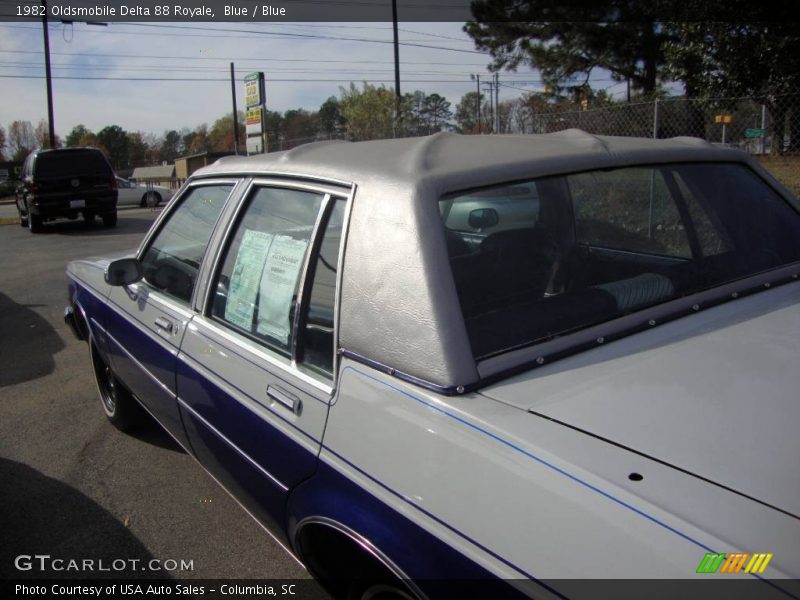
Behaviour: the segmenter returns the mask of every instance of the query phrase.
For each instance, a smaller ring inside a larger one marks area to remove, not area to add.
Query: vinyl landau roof
[[[677,138],[666,140],[597,136],[574,129],[552,134],[464,136],[445,132],[426,137],[358,142],[315,142],[288,151],[248,157],[228,157],[195,172],[194,177],[242,175],[292,176],[338,182],[355,187],[348,228],[340,300],[339,345],[349,355],[366,359],[395,375],[447,393],[458,393],[479,384],[483,377],[471,349],[454,284],[438,202],[444,194],[489,185],[584,170],[640,164],[719,161],[744,162],[763,173],[755,161],[742,152],[716,147],[695,138]]]
[[[738,152],[714,146],[700,139],[685,137],[662,140],[594,135],[575,129],[555,133],[523,135],[463,135],[444,132],[425,137],[403,138],[362,142],[324,141],[306,144],[291,150],[248,157],[224,157],[196,174],[202,175],[262,172],[301,174],[358,183],[360,179],[385,176],[397,182],[413,183],[422,179],[442,178],[469,173],[491,174],[494,170],[504,174],[516,166],[532,177],[578,170],[630,164],[707,160],[736,160]]]

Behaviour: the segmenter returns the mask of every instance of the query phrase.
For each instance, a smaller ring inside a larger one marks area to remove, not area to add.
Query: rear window
[[[111,175],[111,168],[102,153],[97,150],[78,150],[80,151],[48,152],[40,154],[36,157],[34,171],[36,177],[66,177],[78,175],[98,174]]]
[[[479,359],[536,343],[680,297],[800,260],[800,217],[788,203],[743,164],[699,163],[620,168],[544,178],[445,197],[440,202],[450,262],[474,355]]]

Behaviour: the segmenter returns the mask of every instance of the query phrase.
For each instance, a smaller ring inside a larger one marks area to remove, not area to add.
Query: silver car
[[[148,412],[338,597],[627,597],[647,597],[664,590],[664,579],[680,581],[670,597],[703,596],[705,580],[728,580],[748,597],[787,597],[800,573],[800,362],[800,202],[746,154],[686,138],[664,140],[600,137],[575,130],[539,136],[460,136],[453,134],[359,143],[318,143],[260,157],[229,157],[196,172],[159,217],[136,251],[121,257],[71,262],[66,320],[88,345],[103,410],[114,425],[127,431]],[[611,579],[619,589],[579,584]]]
[[[118,194],[118,206],[156,207],[168,201],[173,196],[173,190],[162,186],[151,184],[137,183],[116,175]]]

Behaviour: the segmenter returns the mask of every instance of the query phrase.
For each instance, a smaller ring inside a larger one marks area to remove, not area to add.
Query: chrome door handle
[[[302,401],[297,397],[284,391],[276,386],[268,385],[266,392],[268,397],[275,402],[291,411],[296,415],[299,415],[302,409]]]
[[[155,320],[156,327],[168,333],[173,333],[174,328],[174,324],[168,320],[162,317],[160,317]]]

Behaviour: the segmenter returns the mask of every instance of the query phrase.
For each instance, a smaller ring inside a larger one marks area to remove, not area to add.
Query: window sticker
[[[230,281],[227,300],[225,308],[225,320],[246,330],[251,332],[253,321],[253,317],[263,271],[269,249],[273,239],[273,235],[265,232],[247,229],[244,233],[237,255]]]
[[[289,236],[276,235],[271,245],[261,280],[257,330],[259,334],[267,335],[287,345],[291,328],[290,311],[293,304],[293,298],[308,240],[297,240]]]

